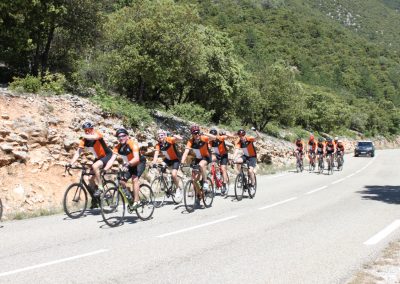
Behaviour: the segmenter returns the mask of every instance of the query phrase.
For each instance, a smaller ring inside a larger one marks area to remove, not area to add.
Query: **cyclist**
[[[203,189],[208,191],[207,172],[207,166],[211,161],[211,157],[210,152],[208,147],[208,143],[216,139],[216,136],[211,134],[202,134],[198,125],[194,125],[190,127],[190,131],[193,137],[188,141],[184,152],[181,160],[182,164],[184,164],[188,155],[190,150],[193,150],[196,156],[195,161],[195,165],[199,165],[202,178],[203,182]],[[198,192],[197,183],[195,182],[196,193]],[[196,177],[196,181],[200,178]]]
[[[127,129],[121,128],[116,131],[116,136],[119,142],[113,150],[114,153],[120,155],[124,163],[123,168],[124,173],[123,176],[123,180],[121,180],[121,185],[126,189],[126,183],[131,177],[132,183],[133,195],[131,190],[129,190],[132,196],[134,196],[134,201],[131,209],[136,209],[140,205],[139,200],[139,186],[140,184],[139,179],[145,170],[146,160],[145,156],[141,155],[139,145],[137,141],[130,139]],[[114,162],[116,156],[115,154],[110,162]]]
[[[301,161],[303,160],[303,156],[304,152],[305,144],[301,137],[297,137],[296,141],[295,142],[295,151],[294,151],[297,161]]]
[[[256,150],[254,144],[256,138],[252,136],[246,136],[246,131],[240,128],[237,132],[238,138],[235,142],[235,151],[233,156],[233,160],[237,163],[237,171],[239,172],[241,167],[240,163],[241,164],[248,161],[249,167],[249,171],[251,179],[251,184],[250,186],[254,187],[255,183],[255,175],[254,170],[256,166],[257,161],[257,157]],[[257,138],[261,137],[258,131],[253,127],[251,128],[256,132]],[[243,156],[239,157],[238,158],[239,150],[240,148],[243,152]]]
[[[75,153],[68,166],[73,166],[78,159],[82,152],[86,150],[91,152],[95,158],[92,168],[94,175],[89,180],[89,184],[91,188],[95,188],[97,183],[98,188],[93,194],[96,198],[100,195],[103,190],[103,186],[100,171],[108,165],[110,166],[112,163],[110,161],[113,155],[111,149],[109,148],[104,140],[103,135],[98,131],[94,129],[94,125],[90,122],[85,122],[82,126],[84,133],[79,143],[79,147]],[[92,209],[98,207],[97,203],[93,198],[91,208]]]
[[[341,156],[342,160],[342,164],[344,161],[344,153],[345,149],[344,144],[342,140],[338,140],[336,147],[336,150],[337,156]]]
[[[226,190],[226,185],[228,181],[227,171],[228,157],[228,153],[225,141],[228,138],[236,138],[233,136],[228,134],[227,135],[225,131],[221,130],[218,135],[217,131],[214,127],[208,132],[211,134],[217,137],[216,138],[215,140],[209,142],[209,146],[213,151],[212,157],[212,161],[214,162],[218,160],[219,162],[223,177],[223,185],[222,194],[224,194]]]
[[[314,135],[310,135],[310,136],[309,140],[307,144],[308,148],[308,157],[311,165],[315,166],[315,160],[317,145],[317,143],[314,137]]]
[[[159,155],[161,151],[164,156],[164,160],[163,161],[168,167],[172,167],[172,171],[171,174],[174,182],[176,186],[176,191],[175,196],[179,199],[181,195],[181,190],[177,176],[180,164],[180,156],[178,150],[177,152],[176,143],[181,141],[184,139],[178,135],[168,136],[166,131],[159,129],[157,135],[158,140],[155,151],[152,164],[154,168],[155,167]]]
[[[336,147],[334,141],[333,142],[332,138],[327,138],[326,144],[325,147],[325,156],[330,156],[330,159],[333,159],[336,151]],[[328,163],[332,162],[329,159]]]

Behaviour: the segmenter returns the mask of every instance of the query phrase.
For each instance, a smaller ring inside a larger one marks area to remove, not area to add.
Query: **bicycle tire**
[[[161,176],[159,177],[157,177],[152,181],[151,186],[154,196],[154,205],[156,208],[160,208],[164,204],[166,196],[166,189]]]
[[[0,221],[1,221],[3,213],[3,208],[2,201],[0,198]]]
[[[225,191],[223,190],[221,191],[221,195],[224,195],[226,199],[228,196],[228,195],[230,187],[230,182],[229,175],[227,172],[227,176],[228,180],[226,184],[225,185]]]
[[[253,187],[254,188],[250,188],[250,187],[249,185],[248,194],[251,199],[253,199],[255,197],[257,188],[257,179],[255,173],[254,175],[255,183]],[[250,181],[250,176],[248,177],[249,179]]]
[[[190,213],[194,211],[195,210],[196,194],[192,180],[188,180],[186,184],[184,190],[184,204],[187,212]]]
[[[177,175],[179,186],[180,184],[181,193],[180,198],[176,198],[175,194],[176,192],[176,186],[174,182],[172,182],[172,199],[175,205],[176,204],[180,204],[182,202],[183,198],[183,193],[184,183],[182,177],[178,176]]]
[[[145,184],[141,184],[139,188],[139,194],[140,206],[136,209],[136,213],[139,218],[144,221],[149,220],[152,216],[155,208],[154,203],[154,194],[151,187],[149,185]]]
[[[100,200],[101,212],[104,221],[108,226],[112,227],[116,227],[123,223],[125,215],[125,200],[121,192],[115,187],[114,188],[110,188],[105,191],[102,195]]]
[[[208,208],[212,206],[213,200],[215,195],[215,191],[214,186],[212,183],[210,178],[208,177],[207,179],[209,187],[207,191],[204,191],[203,189],[204,194],[203,195],[203,203],[206,208]]]
[[[66,190],[64,194],[63,201],[63,208],[66,215],[72,219],[76,219],[81,217],[84,213],[87,208],[88,199],[87,194],[88,194],[86,190],[81,183],[72,183]],[[71,194],[71,192],[73,197],[71,200],[72,204],[69,204],[69,194]]]
[[[243,184],[244,178],[242,173],[239,173],[236,178],[235,183],[235,196],[238,201],[241,201],[243,197],[244,190],[244,186]]]
[[[324,161],[321,159],[319,159],[318,166],[318,170],[320,174],[322,174],[324,169]]]

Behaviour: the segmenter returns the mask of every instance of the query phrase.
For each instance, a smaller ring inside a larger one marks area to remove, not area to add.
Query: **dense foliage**
[[[19,76],[29,75],[27,79],[16,81],[28,88],[37,88],[37,82],[32,76],[41,76],[41,86],[47,71],[64,73],[76,93],[94,86],[122,95],[121,99],[101,93],[94,99],[114,113],[122,113],[132,125],[139,125],[138,115],[149,116],[142,107],[134,110],[125,105],[133,103],[153,108],[162,108],[183,117],[205,122],[237,125],[238,121],[273,133],[280,127],[302,127],[311,131],[334,133],[348,133],[353,130],[369,136],[398,134],[400,126],[400,33],[398,27],[400,23],[399,2],[392,0],[325,1],[321,0],[137,0],[35,0],[25,1],[18,0],[0,3],[0,69]],[[3,81],[10,78],[0,72]],[[129,111],[135,111],[140,114],[133,116]]]

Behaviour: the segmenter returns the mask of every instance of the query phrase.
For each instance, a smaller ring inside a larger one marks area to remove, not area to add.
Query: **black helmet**
[[[191,133],[194,134],[198,134],[200,133],[200,129],[198,125],[192,125],[190,128]]]
[[[217,130],[215,128],[211,128],[213,129],[210,129],[209,133],[213,135],[217,135]]]
[[[237,135],[241,136],[245,136],[246,135],[246,131],[242,129],[240,129],[237,131]]]
[[[324,140],[321,136],[319,139],[318,137],[318,142],[323,142]]]
[[[332,138],[328,137],[330,138],[327,138],[327,142],[332,142]]]
[[[121,128],[117,130],[115,136],[117,136],[117,137],[121,134],[129,135],[127,130],[123,128]]]
[[[84,124],[83,122],[82,128],[85,129],[90,129],[94,128],[94,125],[90,122],[85,122]]]

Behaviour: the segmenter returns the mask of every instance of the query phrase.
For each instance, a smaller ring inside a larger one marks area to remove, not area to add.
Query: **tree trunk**
[[[143,77],[144,76],[140,76],[139,81],[140,82],[139,85],[139,89],[138,102],[141,103],[143,102],[143,98],[144,94],[145,83]]]
[[[47,40],[44,51],[42,54],[41,59],[41,74],[42,78],[44,76],[46,71],[47,71],[48,60],[51,44],[54,37],[55,25],[54,19],[52,19],[48,33],[47,38]]]

